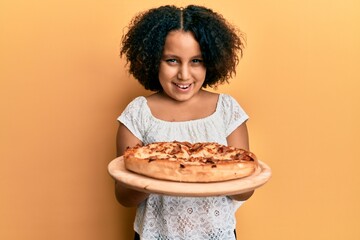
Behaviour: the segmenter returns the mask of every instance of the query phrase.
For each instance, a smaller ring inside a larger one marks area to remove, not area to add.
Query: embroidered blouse
[[[234,231],[236,225],[235,212],[243,202],[233,200],[227,196],[203,197],[184,197],[170,196],[155,194],[150,194],[150,196],[138,206],[135,218],[134,227],[135,231],[141,236],[141,239],[148,240],[199,239],[222,240],[235,240]],[[144,144],[160,141],[186,141],[194,143],[197,142],[217,142],[221,144],[227,145],[227,136],[231,134],[234,130],[248,119],[248,116],[234,98],[226,94],[219,94],[217,105],[214,113],[204,118],[189,121],[177,122],[170,122],[159,119],[153,116],[149,107],[148,107],[146,98],[142,96],[136,98],[130,102],[118,119],[122,123]]]

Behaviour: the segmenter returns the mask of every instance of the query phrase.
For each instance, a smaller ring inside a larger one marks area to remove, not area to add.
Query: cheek
[[[161,81],[165,81],[173,78],[173,77],[177,75],[177,73],[176,68],[174,68],[166,66],[165,67],[164,65],[159,67],[159,80]]]
[[[202,81],[204,81],[206,76],[206,69],[204,68],[199,68],[201,69],[197,69],[195,73],[194,71],[194,75],[196,76],[197,80]]]

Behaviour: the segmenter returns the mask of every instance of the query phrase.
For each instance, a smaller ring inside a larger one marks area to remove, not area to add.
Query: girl
[[[213,93],[205,90],[206,87],[212,87],[225,82],[234,74],[239,59],[238,54],[242,55],[243,41],[240,34],[219,14],[205,7],[191,5],[184,8],[172,6],[164,6],[143,12],[134,18],[122,40],[121,56],[125,54],[129,67],[129,72],[147,89],[155,92],[151,95],[137,97],[130,103],[118,119],[120,123],[117,136],[118,155],[122,155],[126,147],[161,141],[216,142],[245,149],[249,149],[246,121],[248,117],[236,101],[230,95]],[[194,239],[231,240],[236,239],[235,229],[236,225],[235,213],[238,207],[254,193],[252,192],[234,196],[200,197],[178,197],[144,193],[129,189],[116,182],[115,192],[118,200],[124,206],[138,206],[134,226],[136,239]]]

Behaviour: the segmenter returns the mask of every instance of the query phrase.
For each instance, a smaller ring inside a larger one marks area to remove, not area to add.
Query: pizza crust
[[[182,182],[214,182],[223,181],[241,178],[248,176],[254,173],[258,166],[256,156],[252,153],[245,150],[226,146],[215,143],[201,143],[191,144],[187,142],[163,142],[159,143],[153,143],[148,145],[129,148],[125,151],[124,158],[125,168],[139,174],[158,179]]]

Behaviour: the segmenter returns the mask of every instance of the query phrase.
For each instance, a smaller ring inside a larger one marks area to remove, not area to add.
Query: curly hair
[[[168,5],[148,10],[140,13],[133,18],[129,25],[129,29],[127,33],[123,35],[120,56],[125,55],[129,65],[129,73],[133,75],[147,90],[156,91],[161,91],[162,89],[158,78],[159,66],[166,38],[170,31],[179,30],[192,33],[199,44],[206,69],[206,75],[204,83],[202,87],[213,87],[228,81],[236,71],[236,67],[243,54],[244,42],[244,35],[227,21],[219,14],[208,8],[202,6],[190,5],[184,8],[180,8],[172,5]]]

